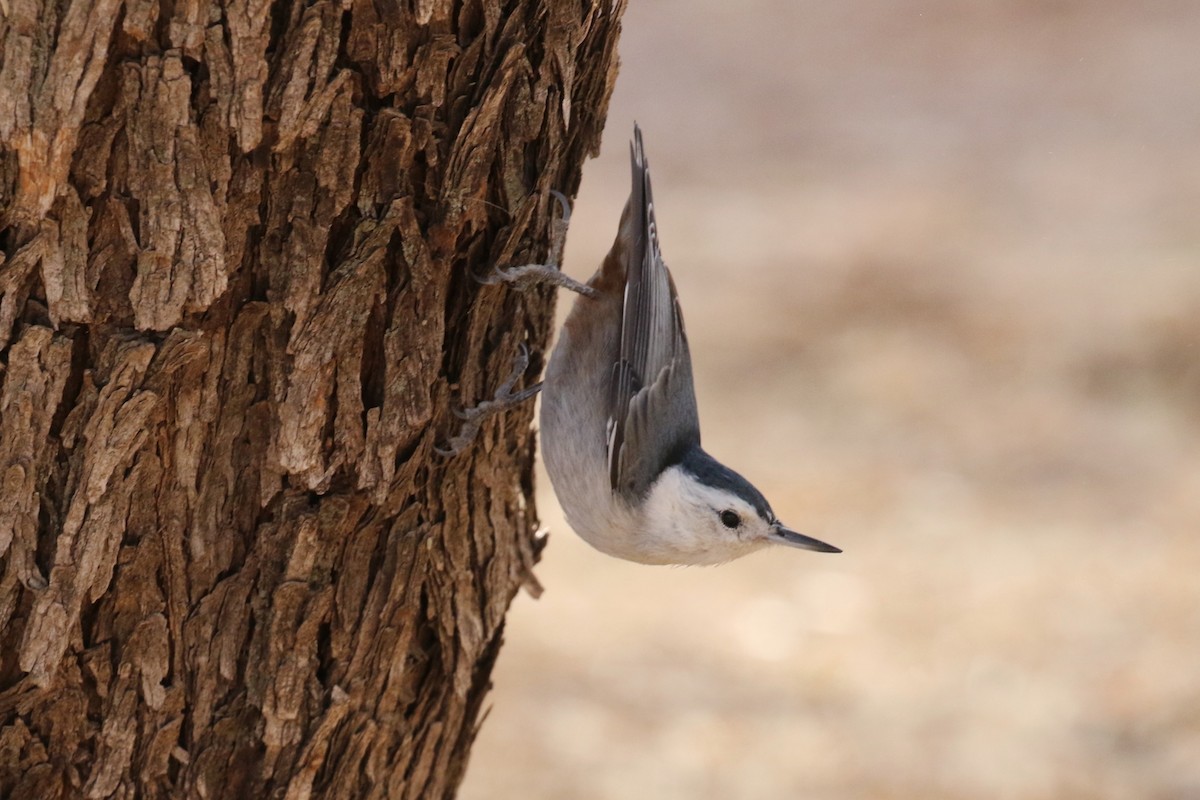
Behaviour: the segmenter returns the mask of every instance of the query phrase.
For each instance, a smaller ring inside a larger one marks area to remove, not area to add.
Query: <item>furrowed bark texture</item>
[[[439,458],[432,449],[458,431],[450,408],[488,399],[504,379],[522,342],[534,353],[527,384],[540,368],[552,317],[552,294],[478,284],[470,273],[547,258],[554,188],[574,195],[583,159],[596,151],[616,68],[615,47],[624,0],[308,0],[0,0],[0,798],[450,797],[461,778],[512,596],[528,582],[540,547],[532,501],[532,404],[486,422],[473,445],[456,458]]]

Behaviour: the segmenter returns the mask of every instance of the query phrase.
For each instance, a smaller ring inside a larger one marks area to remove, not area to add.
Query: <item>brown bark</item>
[[[415,2],[236,0],[0,0],[0,797],[440,797],[453,795],[464,768],[512,596],[527,581],[540,548],[532,504],[532,404],[488,421],[470,450],[447,460],[432,451],[457,429],[450,406],[486,399],[502,381],[522,341],[529,343],[536,372],[551,324],[552,294],[477,284],[469,274],[546,257],[553,188],[574,194],[584,157],[596,151],[616,68],[614,49],[624,0],[419,0]]]

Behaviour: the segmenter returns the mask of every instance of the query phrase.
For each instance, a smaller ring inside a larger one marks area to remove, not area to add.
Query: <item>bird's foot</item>
[[[529,363],[528,348],[522,343],[515,359],[511,373],[497,390],[492,399],[484,401],[469,409],[453,409],[454,415],[463,422],[458,434],[451,438],[444,447],[435,446],[435,450],[440,456],[451,457],[462,452],[477,436],[483,422],[489,417],[512,408],[534,397],[542,388],[541,381],[522,390],[514,391],[515,384],[527,370]]]
[[[565,242],[571,214],[569,202],[565,195],[553,189],[551,193],[559,203],[562,210],[562,217],[551,221],[551,246],[547,264],[530,264],[502,269],[496,266],[488,276],[475,278],[480,282],[489,285],[503,282],[513,284],[520,288],[537,284],[547,284],[567,289],[595,299],[599,292],[586,284],[573,279],[561,272],[559,267]]]

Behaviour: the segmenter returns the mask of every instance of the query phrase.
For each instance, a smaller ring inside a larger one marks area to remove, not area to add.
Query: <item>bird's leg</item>
[[[435,451],[440,455],[450,457],[458,454],[470,444],[477,435],[484,420],[495,414],[512,408],[534,397],[543,388],[540,382],[519,391],[513,391],[514,386],[527,369],[529,364],[528,348],[522,343],[510,374],[500,386],[491,400],[483,401],[470,409],[454,410],[453,414],[461,420],[463,424],[458,434],[451,438],[444,447],[434,447]]]
[[[535,284],[546,284],[569,289],[580,294],[593,298],[598,296],[598,292],[589,286],[573,279],[561,272],[560,265],[571,214],[569,203],[565,195],[555,190],[551,190],[551,194],[557,199],[562,210],[562,217],[551,221],[551,245],[547,264],[530,264],[503,269],[495,267],[490,274],[477,280],[485,284],[494,284],[502,282],[512,283],[519,287]]]

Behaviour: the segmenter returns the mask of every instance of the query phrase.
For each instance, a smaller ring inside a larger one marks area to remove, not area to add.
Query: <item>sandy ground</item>
[[[484,798],[1147,798],[1200,798],[1200,43],[1198,2],[1001,2],[636,0],[627,15],[621,72],[602,157],[588,166],[568,245],[566,271],[584,278],[607,251],[628,186],[626,138],[635,117],[646,131],[664,247],[687,312],[707,448],[759,484],[785,522],[846,549],[839,557],[776,549],[715,569],[651,568],[615,561],[590,550],[564,524],[544,475],[538,501],[552,538],[538,573],[546,594],[515,600],[491,702],[461,797]]]

